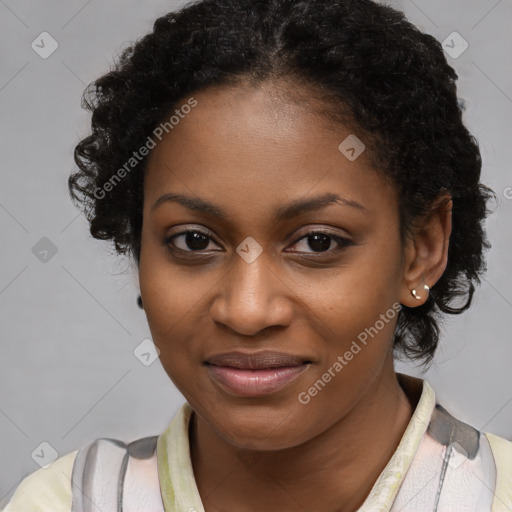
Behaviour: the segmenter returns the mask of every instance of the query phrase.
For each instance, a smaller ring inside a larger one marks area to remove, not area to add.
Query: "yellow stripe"
[[[193,410],[186,401],[181,407],[171,423],[164,433],[160,435],[157,444],[157,452],[158,470],[165,512],[204,512],[204,510],[195,480],[190,454],[190,443],[188,433],[189,424]]]
[[[169,512],[174,510],[174,504],[175,500],[174,491],[169,472],[168,449],[168,445],[167,441],[168,431],[171,427],[169,426],[159,437],[157,441],[157,456],[158,472],[163,503],[165,511]]]
[[[422,393],[415,410],[407,427],[395,452],[378,478],[358,512],[384,512],[390,510],[395,499],[421,443],[424,434],[428,427],[436,402],[434,391],[425,379],[423,383]],[[401,375],[405,379],[414,379],[408,376]]]
[[[6,508],[2,509],[3,512],[70,512],[72,501],[71,479],[73,466],[78,450],[63,455],[54,461],[50,466],[39,469],[24,478],[17,488]]]
[[[497,473],[496,476],[496,484],[492,506],[492,512],[512,512],[512,442],[505,439],[489,433],[485,433],[491,447],[495,461]]]

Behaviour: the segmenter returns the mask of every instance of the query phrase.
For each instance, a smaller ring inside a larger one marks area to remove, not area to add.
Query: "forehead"
[[[351,200],[368,205],[369,210],[382,207],[395,208],[394,189],[371,167],[369,156],[364,151],[355,159],[349,159],[342,143],[347,140],[353,144],[357,139],[350,126],[330,122],[316,111],[314,102],[308,100],[307,95],[273,84],[264,84],[257,86],[211,88],[191,95],[196,103],[194,107],[181,115],[179,120],[154,148],[148,158],[144,187],[144,209],[148,209],[165,193],[175,192],[216,198],[215,202],[224,204],[228,212],[231,206],[234,212],[241,208],[268,211],[269,206],[288,200],[324,193],[337,193]],[[186,98],[176,106],[177,110],[190,99]],[[364,140],[359,139],[361,143],[358,152],[363,148]]]

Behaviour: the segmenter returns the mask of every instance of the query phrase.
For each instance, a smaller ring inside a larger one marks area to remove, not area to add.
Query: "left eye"
[[[294,246],[302,243],[308,247],[314,252],[326,252],[331,251],[331,244],[333,240],[339,245],[334,251],[338,250],[346,246],[350,245],[350,241],[342,237],[329,233],[314,231],[307,234],[294,243]],[[306,251],[299,251],[300,252],[308,252]]]

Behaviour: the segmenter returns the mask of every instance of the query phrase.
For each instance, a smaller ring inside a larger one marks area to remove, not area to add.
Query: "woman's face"
[[[349,413],[383,373],[392,371],[391,346],[401,298],[408,292],[404,280],[396,191],[369,167],[368,153],[352,151],[353,139],[338,147],[352,133],[350,127],[332,126],[300,104],[285,100],[284,92],[269,86],[212,89],[193,95],[197,105],[181,110],[179,119],[151,152],[147,164],[144,188],[142,243],[139,272],[141,293],[151,333],[165,371],[201,418],[220,436],[234,445],[273,449],[292,447],[312,439]],[[285,357],[273,354],[261,354],[266,351],[285,353]]]

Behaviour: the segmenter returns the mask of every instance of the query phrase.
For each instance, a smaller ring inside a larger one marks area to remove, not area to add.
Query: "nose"
[[[217,292],[210,308],[210,315],[215,322],[230,330],[243,335],[254,335],[272,326],[286,326],[290,324],[293,314],[293,294],[288,283],[279,275],[268,254],[264,251],[256,260],[249,263],[237,254],[233,256],[235,260],[231,269],[218,285]]]

